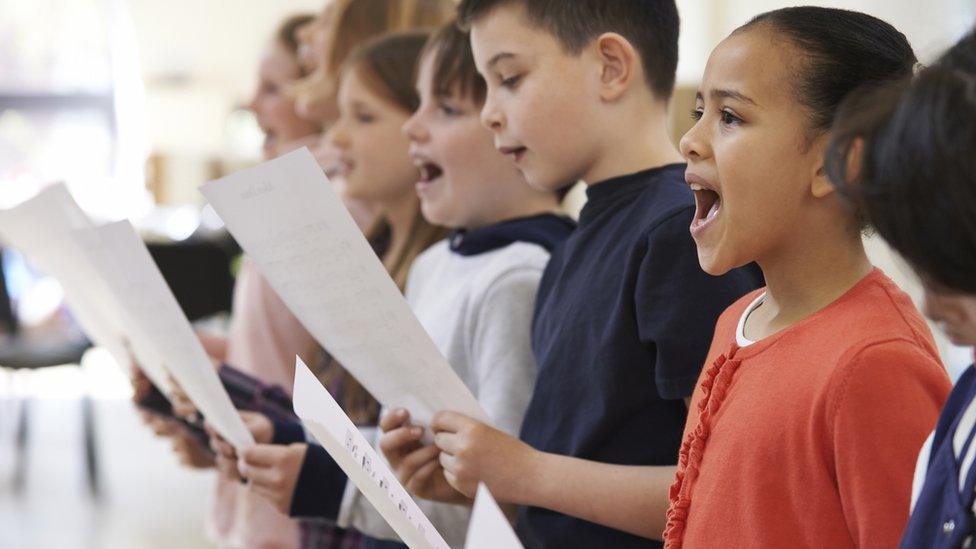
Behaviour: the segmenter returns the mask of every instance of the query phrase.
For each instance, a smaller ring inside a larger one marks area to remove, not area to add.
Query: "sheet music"
[[[504,514],[490,492],[484,484],[479,484],[465,543],[465,549],[524,549],[513,529],[508,519]]]
[[[293,396],[295,413],[302,419],[305,426],[330,454],[357,487],[389,524],[405,544],[414,549],[449,549],[448,545],[403,487],[383,459],[376,452],[330,394],[319,382],[300,358],[296,356],[296,375]]]
[[[233,405],[200,341],[151,257],[147,248],[127,220],[79,232],[75,237],[83,242],[88,256],[96,262],[99,271],[120,301],[125,304],[124,312],[128,323],[149,342],[160,365],[169,372],[198,409],[222,436],[239,449],[254,445],[254,440]]]
[[[126,367],[131,363],[130,351],[140,363],[144,363],[147,376],[164,392],[168,392],[169,384],[164,370],[154,366],[151,351],[141,336],[126,329],[121,306],[75,238],[74,231],[93,227],[92,223],[77,205],[63,183],[46,188],[34,197],[13,208],[0,211],[0,237],[27,257],[34,266],[57,279],[65,292],[65,301],[81,328],[95,344],[106,348],[121,367]]]
[[[415,423],[426,426],[435,412],[450,409],[489,423],[487,414],[437,349],[314,160],[306,147],[257,166],[206,185],[201,190],[237,240],[258,266],[265,277],[308,331],[386,407],[403,407],[409,410]]]

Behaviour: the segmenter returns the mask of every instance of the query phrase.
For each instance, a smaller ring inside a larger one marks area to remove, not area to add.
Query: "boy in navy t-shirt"
[[[441,412],[432,424],[446,478],[458,490],[472,497],[479,482],[485,482],[499,501],[522,506],[518,528],[526,545],[553,547],[659,547],[668,498],[690,397],[708,349],[716,319],[729,304],[762,284],[757,270],[737,270],[718,278],[702,272],[689,228],[696,211],[695,199],[683,179],[684,166],[666,130],[667,106],[675,78],[679,21],[674,1],[655,0],[464,0],[459,8],[461,24],[469,26],[477,67],[488,82],[488,96],[481,119],[494,133],[497,148],[509,155],[533,186],[550,190],[577,179],[588,183],[588,202],[581,214],[578,230],[553,253],[539,289],[532,339],[540,375],[518,439],[457,413]]]

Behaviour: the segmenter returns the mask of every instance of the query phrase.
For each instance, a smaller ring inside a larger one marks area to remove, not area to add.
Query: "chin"
[[[698,251],[699,262],[703,271],[712,276],[721,276],[732,270],[736,266],[728,262],[723,260],[715,254],[708,251],[704,251],[699,248]]]
[[[976,334],[965,333],[953,331],[947,331],[946,334],[951,343],[956,346],[963,347],[972,347],[976,346]]]
[[[524,177],[529,186],[538,191],[553,192],[560,190],[568,185],[566,180],[546,174],[540,173],[536,171],[532,172],[521,170]]]
[[[450,221],[450,216],[436,207],[437,206],[423,201],[421,203],[421,213],[425,220],[432,225],[450,228],[457,228]]]

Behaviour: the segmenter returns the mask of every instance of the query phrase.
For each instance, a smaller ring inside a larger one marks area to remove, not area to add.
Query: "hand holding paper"
[[[408,408],[418,424],[426,425],[437,410],[454,410],[488,422],[485,412],[430,339],[307,149],[302,149],[204,186],[202,190],[225,224],[298,319],[327,351],[387,408]]]
[[[100,275],[91,250],[85,248],[79,238],[80,233],[92,230],[94,226],[74,201],[63,183],[46,188],[34,197],[11,209],[0,211],[0,236],[9,244],[20,250],[36,267],[58,279],[64,289],[66,302],[83,330],[94,343],[107,349],[122,368],[131,362],[133,354],[153,383],[165,393],[169,391],[165,370],[158,365],[158,358],[143,336],[126,323],[123,307],[104,278]]]
[[[254,443],[240,420],[190,325],[139,237],[127,221],[95,228],[76,204],[63,185],[56,185],[14,208],[0,212],[0,236],[17,247],[39,267],[56,277],[65,289],[69,302],[84,330],[99,344],[108,347],[120,365],[129,365],[129,349],[147,376],[166,393],[171,390],[167,375],[172,374],[196,405],[228,439],[243,447]]]
[[[239,448],[253,446],[253,439],[233,406],[200,342],[143,243],[129,223],[124,221],[97,228],[87,234],[88,251],[95,260],[101,275],[107,280],[121,302],[126,304],[124,311],[129,324],[146,338],[165,368],[196,407],[221,434]]]
[[[295,411],[315,438],[320,442],[342,469],[406,544],[412,548],[435,549],[447,549],[448,545],[399,482],[394,475],[325,388],[319,382],[300,359],[296,357],[296,377],[294,391],[294,401]]]
[[[435,444],[425,445],[421,444],[424,428],[410,424],[409,412],[405,410],[395,410],[381,418],[379,427],[383,433],[379,441],[379,447],[400,481],[413,494],[423,499],[451,503],[470,505],[471,499],[459,492],[448,483],[439,460],[440,450]]]
[[[519,493],[525,472],[533,470],[535,466],[534,458],[541,454],[519,439],[479,421],[455,412],[439,412],[430,425],[435,433],[435,443],[441,449],[440,462],[444,469],[446,480],[457,490],[470,497],[474,497],[479,483],[485,483],[491,486],[501,499],[511,501],[511,494]]]

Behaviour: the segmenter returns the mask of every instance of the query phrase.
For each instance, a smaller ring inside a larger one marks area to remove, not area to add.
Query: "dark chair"
[[[192,239],[187,241],[172,243],[149,243],[147,246],[153,259],[187,317],[192,322],[223,312],[230,312],[234,283],[234,279],[231,273],[232,258],[240,252],[233,241],[218,241],[207,239]]]
[[[53,334],[42,336],[29,336],[21,330],[11,304],[3,271],[0,267],[0,325],[4,329],[0,339],[0,367],[15,370],[31,370],[68,364],[79,364],[84,353],[92,344],[81,335]],[[84,455],[89,489],[93,495],[97,495],[99,490],[97,456],[92,398],[86,393],[82,398],[82,407],[84,438]],[[27,454],[27,445],[29,437],[31,399],[26,397],[22,400],[16,435],[17,453],[14,485],[16,490],[23,490],[26,482]],[[0,266],[2,266],[2,250],[0,250]]]

